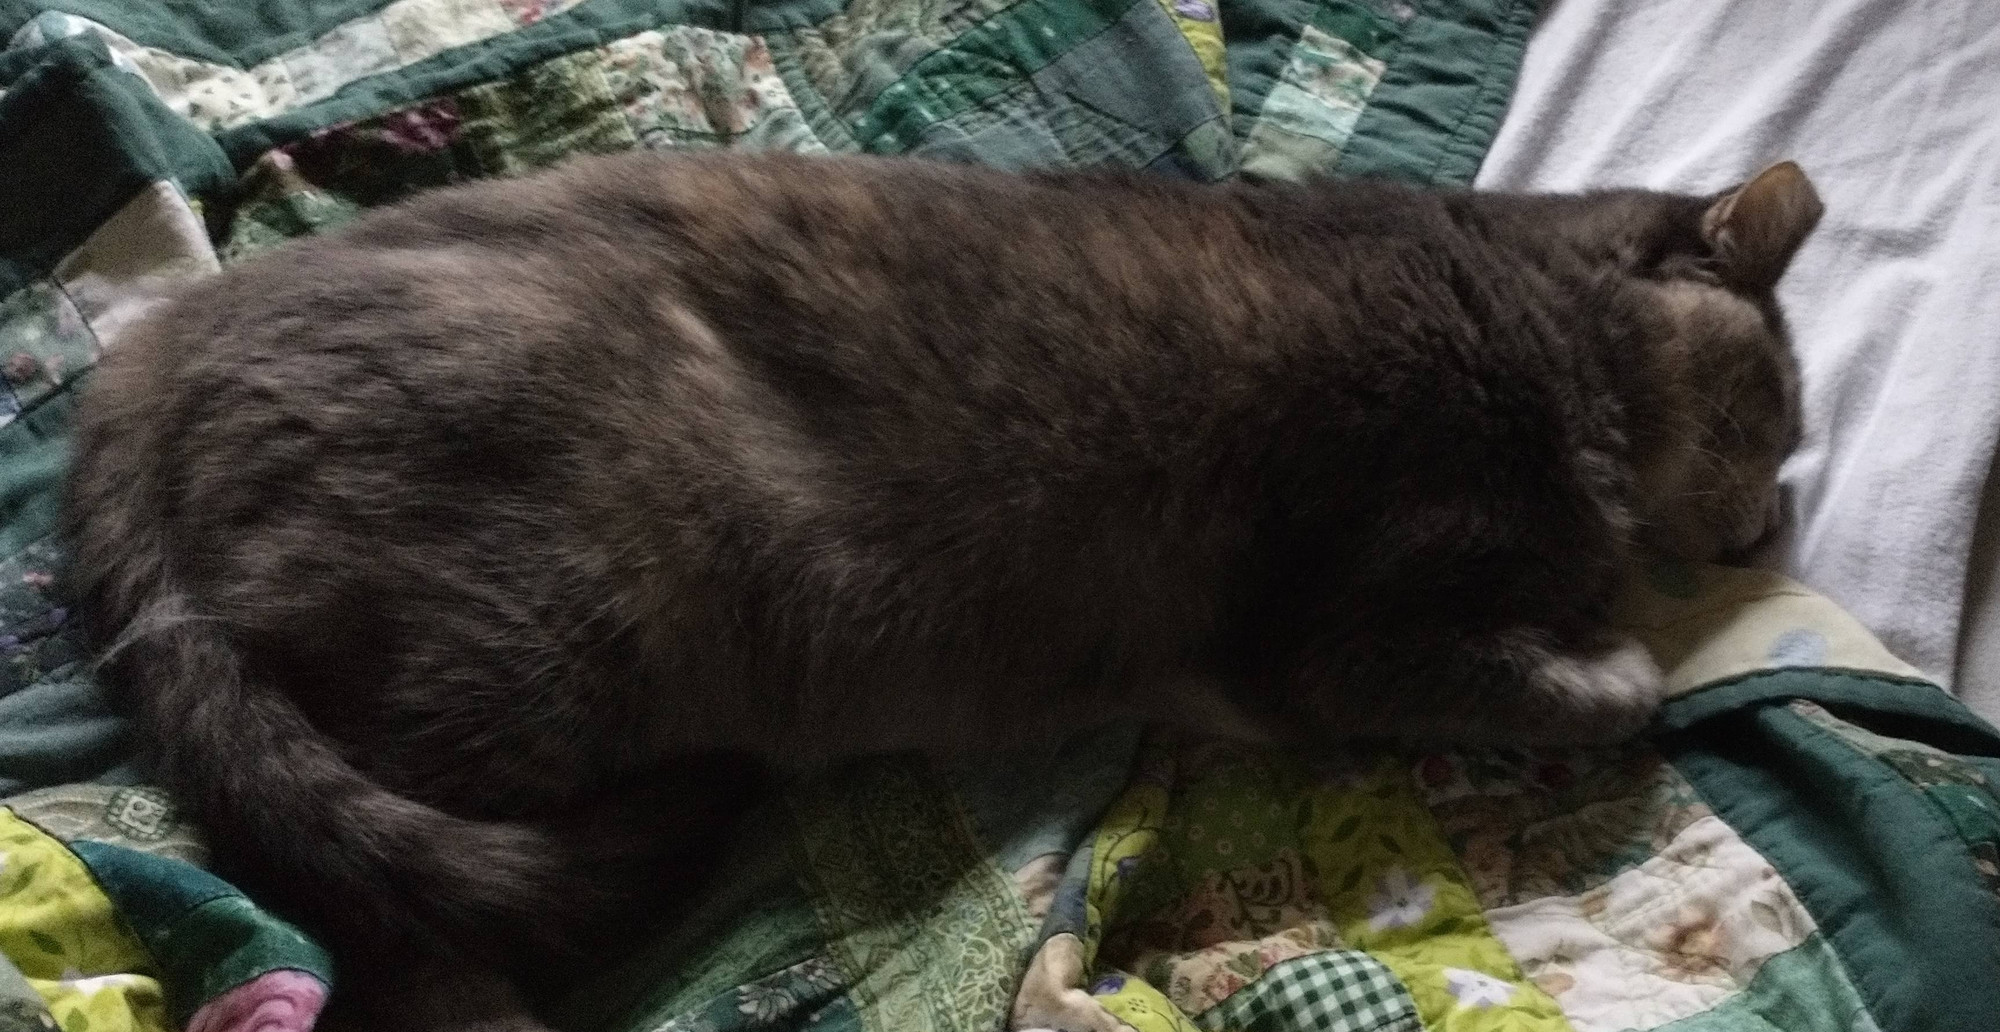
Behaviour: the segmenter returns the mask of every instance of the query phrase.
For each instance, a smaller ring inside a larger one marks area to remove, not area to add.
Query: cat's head
[[[1744,554],[1777,528],[1781,519],[1778,468],[1800,440],[1799,370],[1773,290],[1824,210],[1816,190],[1799,166],[1785,161],[1732,189],[1707,198],[1649,194],[1604,195],[1599,204],[1579,210],[1571,230],[1604,262],[1642,337],[1615,359],[1633,407],[1629,417],[1636,490],[1633,508],[1642,542],[1689,559],[1706,560]]]

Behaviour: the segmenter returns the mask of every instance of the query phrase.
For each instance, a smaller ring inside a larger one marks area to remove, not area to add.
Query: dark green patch
[[[2000,742],[1970,714],[1950,718],[1951,701],[1940,690],[1844,673],[1792,670],[1740,683],[1734,693],[1714,689],[1670,706],[1660,749],[1715,811],[1777,868],[1839,954],[1876,1023],[1884,1029],[1982,1029],[1990,1026],[1992,1000],[2000,998],[2000,907],[1972,849],[1947,814],[1890,767],[1785,706],[1789,698],[1809,698],[1878,734],[1885,733],[1878,712],[1904,731],[1930,732],[1926,744],[1948,748],[1947,742]]]

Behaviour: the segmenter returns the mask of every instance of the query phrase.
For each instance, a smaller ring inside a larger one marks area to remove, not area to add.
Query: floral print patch
[[[1707,1010],[1747,988],[1766,959],[1796,947],[1817,929],[1814,921],[1771,865],[1716,816],[1706,816],[1687,827],[1652,858],[1581,894],[1540,898],[1489,911],[1485,917],[1535,985],[1553,997],[1577,1032],[1604,1032],[1653,1027]]]

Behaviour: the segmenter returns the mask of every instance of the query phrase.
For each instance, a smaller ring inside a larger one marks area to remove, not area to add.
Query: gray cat
[[[1373,736],[1520,743],[1599,743],[1635,734],[1657,706],[1661,675],[1639,646],[1606,630],[1607,602],[1641,541],[1704,560],[1752,546],[1776,520],[1776,469],[1798,436],[1797,376],[1771,290],[1822,210],[1805,174],[1787,162],[1716,198],[1619,191],[1571,197],[1476,195],[1351,182],[1202,186],[1115,172],[1016,174],[910,161],[646,155],[583,160],[548,174],[438,191],[233,269],[171,301],[115,345],[89,385],[68,508],[75,594],[107,650],[105,677],[153,741],[160,777],[209,828],[225,873],[286,908],[355,962],[451,943],[491,965],[562,949],[627,907],[668,862],[692,869],[762,768],[893,747],[961,750],[1128,714],[1316,740]]]

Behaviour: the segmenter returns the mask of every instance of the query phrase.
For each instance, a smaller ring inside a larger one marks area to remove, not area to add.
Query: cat
[[[102,676],[151,741],[158,776],[209,830],[221,870],[325,936],[343,959],[452,944],[484,964],[566,948],[584,928],[622,911],[673,841],[692,864],[760,772],[880,749],[980,749],[1123,714],[1293,740],[1375,737],[1530,744],[1611,742],[1639,732],[1660,701],[1662,675],[1640,645],[1607,629],[1608,601],[1642,545],[1705,560],[1751,548],[1777,521],[1777,467],[1799,436],[1797,369],[1772,290],[1823,211],[1810,179],[1788,162],[1714,197],[1620,190],[1571,196],[1496,195],[1359,182],[1193,184],[1115,171],[1012,173],[909,159],[639,155],[583,159],[537,175],[437,190],[230,269],[167,302],[116,343],[87,385],[67,506],[71,590],[103,648]]]

